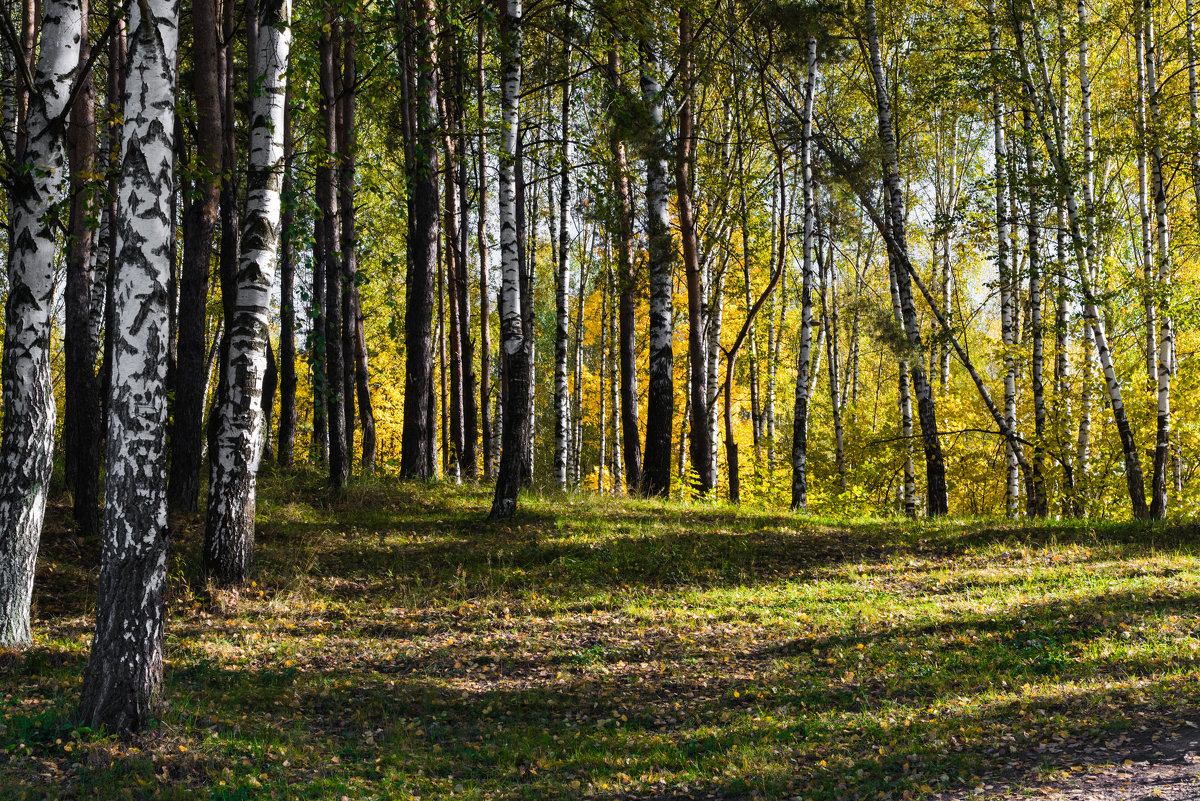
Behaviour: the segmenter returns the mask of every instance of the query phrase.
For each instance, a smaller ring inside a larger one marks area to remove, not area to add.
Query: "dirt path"
[[[1176,728],[1153,731],[1147,726],[1104,742],[1070,749],[1067,754],[1056,754],[1055,762],[1069,767],[1045,771],[1019,779],[983,783],[965,793],[938,795],[939,801],[965,801],[969,799],[1009,799],[1023,801],[1200,801],[1200,725],[1187,721]]]

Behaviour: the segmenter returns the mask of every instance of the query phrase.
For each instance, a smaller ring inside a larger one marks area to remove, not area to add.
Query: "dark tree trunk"
[[[416,89],[411,111],[415,146],[408,167],[412,187],[409,202],[409,269],[405,323],[406,367],[404,412],[400,472],[406,478],[434,478],[431,439],[434,423],[432,409],[433,375],[431,330],[433,319],[434,272],[437,262],[439,192],[437,142],[437,84],[432,26],[433,11],[428,0],[410,0],[404,5],[405,27],[410,31],[409,38],[415,70],[409,81]],[[411,66],[406,59],[405,70]]]
[[[641,458],[636,360],[636,275],[633,262],[633,207],[626,147],[618,121],[611,122],[610,146],[613,156],[613,187],[617,201],[615,233],[618,247],[618,261],[616,281],[618,290],[617,316],[619,325],[618,344],[620,372],[621,451],[627,493],[639,492],[641,485]],[[621,93],[618,56],[615,50],[608,55],[608,77],[612,93],[617,97]]]
[[[363,474],[374,473],[376,456],[376,427],[370,393],[368,354],[358,289],[355,191],[357,146],[355,125],[357,92],[357,31],[354,19],[346,21],[343,32],[342,87],[339,142],[341,149],[339,183],[342,232],[342,254],[345,278],[344,297],[344,325],[348,340],[345,352],[347,361],[346,374],[346,406],[350,410],[352,397],[356,397],[362,430],[362,455],[360,464]],[[347,441],[351,451],[352,414],[347,411]]]
[[[481,416],[483,471],[485,477],[492,478],[494,471],[494,458],[492,444],[492,422],[490,412],[491,382],[490,291],[488,276],[488,249],[486,239],[487,199],[486,156],[485,128],[480,124],[478,133],[477,166],[478,211],[476,233],[479,264],[480,312],[480,407]],[[476,73],[477,113],[479,120],[484,119],[485,109],[484,59],[485,55],[484,41],[487,28],[481,16],[478,32],[478,57]]]
[[[190,513],[197,510],[207,376],[204,369],[207,353],[209,275],[221,193],[222,145],[222,97],[218,71],[217,8],[215,0],[194,0],[193,9],[192,90],[201,124],[196,126],[195,183],[185,197],[183,228],[183,255],[180,273],[177,363],[173,417],[170,433],[171,467],[168,496],[170,506],[174,511]]]
[[[696,476],[695,490],[702,495],[712,490],[714,484],[712,452],[708,414],[710,390],[707,384],[705,333],[702,310],[704,294],[694,216],[690,172],[694,145],[691,61],[691,18],[689,9],[683,8],[679,13],[679,44],[681,55],[678,74],[681,97],[678,115],[679,132],[677,142],[675,173],[677,198],[688,301],[690,392],[690,465]]]
[[[264,377],[262,396],[263,430],[263,449],[259,469],[275,460],[275,450],[272,435],[274,419],[274,409],[279,380],[278,364],[273,346],[268,338],[266,354],[266,369]]]
[[[62,436],[64,445],[66,481],[73,494],[73,513],[76,526],[88,539],[100,536],[100,521],[98,502],[102,419],[96,368],[99,346],[93,321],[94,287],[100,280],[95,271],[92,253],[98,204],[94,199],[95,147],[95,99],[92,75],[88,72],[71,110],[67,134],[67,144],[70,167],[70,224],[66,263],[65,318],[65,413]],[[88,26],[89,12],[87,0],[80,0],[82,25],[78,64],[85,65],[90,55]]]
[[[280,466],[291,467],[294,463],[295,438],[297,421],[296,398],[297,378],[295,370],[296,347],[295,340],[295,247],[296,201],[292,170],[293,147],[293,134],[291,128],[291,102],[289,85],[285,105],[284,140],[284,171],[282,193],[282,212],[280,236],[280,308],[279,387],[280,403],[277,458]]]
[[[335,17],[331,6],[324,9],[324,22],[319,42],[321,113],[326,152],[321,154],[315,177],[317,202],[325,233],[323,251],[316,256],[324,263],[325,280],[325,326],[324,331],[326,420],[329,442],[329,484],[335,489],[341,489],[347,481],[350,463],[344,404],[344,344],[342,340],[343,280],[339,242],[340,227],[335,167],[338,151],[334,40]]]
[[[328,427],[326,415],[325,326],[325,288],[326,282],[324,261],[319,254],[323,253],[326,247],[324,219],[318,210],[313,216],[314,236],[311,284],[312,288],[310,318],[311,322],[307,342],[312,368],[312,399],[313,431],[311,447],[313,459],[324,466],[328,459]]]

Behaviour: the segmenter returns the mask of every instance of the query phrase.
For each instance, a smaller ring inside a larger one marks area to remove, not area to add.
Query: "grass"
[[[65,534],[59,507],[46,534],[37,583],[35,648],[0,654],[0,798],[664,799],[707,798],[902,799],[987,789],[993,782],[1089,768],[1087,746],[1182,725],[1200,705],[1200,605],[1195,530],[1177,527],[1062,523],[1030,528],[998,521],[835,521],[749,510],[567,495],[530,496],[510,526],[482,522],[491,498],[486,489],[366,481],[331,502],[316,475],[267,478],[261,487],[255,582],[239,591],[204,594],[191,583],[199,550],[200,521],[185,523],[173,542],[165,709],[156,727],[130,742],[72,726],[91,633],[98,548]]]

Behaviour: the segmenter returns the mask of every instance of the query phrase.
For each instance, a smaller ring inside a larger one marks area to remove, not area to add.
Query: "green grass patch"
[[[1025,527],[1000,521],[839,521],[711,505],[689,506],[568,494],[529,497],[511,524],[488,525],[489,490],[371,480],[331,499],[318,475],[269,476],[261,485],[254,583],[210,597],[194,584],[202,521],[182,521],[173,543],[165,699],[168,705],[154,729],[128,742],[72,725],[91,633],[99,548],[65,533],[61,509],[54,510],[39,566],[34,649],[0,654],[0,798],[350,799],[920,798],[1087,764],[1089,745],[1184,723],[1200,705],[1200,574],[1194,528],[1073,523]]]

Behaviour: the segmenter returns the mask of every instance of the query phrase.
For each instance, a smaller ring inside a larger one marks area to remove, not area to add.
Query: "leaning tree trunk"
[[[926,465],[927,491],[927,513],[932,517],[946,514],[948,510],[945,469],[937,426],[936,407],[921,355],[923,351],[919,321],[912,298],[910,277],[905,269],[896,268],[896,284],[907,338],[914,355],[910,367],[913,390],[917,398],[918,416],[921,425]],[[874,0],[866,0],[864,7],[871,67],[875,86],[879,136],[882,150],[885,183],[888,199],[887,213],[891,219],[890,235],[898,252],[893,256],[907,259],[908,249],[905,231],[904,190],[900,176],[895,130],[892,119],[890,100],[884,76],[879,44]]]
[[[509,518],[515,513],[522,477],[524,456],[528,448],[529,354],[525,341],[521,299],[521,272],[518,239],[517,165],[520,116],[519,106],[522,78],[522,0],[505,0],[500,25],[500,46],[502,79],[500,148],[499,215],[502,280],[500,304],[502,346],[507,365],[501,456],[490,518],[496,520]]]
[[[102,419],[96,370],[99,343],[93,320],[94,288],[100,283],[93,259],[94,232],[99,205],[93,195],[96,165],[95,102],[93,82],[90,71],[79,79],[82,83],[71,109],[67,135],[70,164],[70,219],[66,266],[64,359],[65,412],[62,436],[64,447],[66,481],[73,494],[73,516],[78,529],[90,539],[99,536],[100,523],[98,502]],[[81,69],[87,69],[90,52],[88,41],[88,1],[81,0],[81,38],[78,56]]]
[[[812,324],[813,255],[814,207],[812,159],[812,121],[816,74],[817,43],[815,37],[809,37],[807,46],[808,56],[808,69],[805,83],[801,125],[801,159],[803,222],[802,227],[802,260],[801,321],[793,424],[791,508],[795,510],[806,510],[808,489],[807,460]]]
[[[418,147],[414,148],[412,162],[408,167],[412,188],[409,198],[409,272],[405,324],[406,373],[400,475],[407,478],[433,478],[435,473],[432,451],[433,403],[433,355],[431,334],[434,294],[434,273],[438,260],[438,156],[436,138],[437,86],[432,25],[433,11],[428,0],[412,0],[406,4],[405,24],[414,32],[410,35],[416,74],[411,82],[418,88],[412,100],[414,134]]]
[[[74,74],[79,65],[81,10],[77,0],[46,0],[40,53],[30,96],[24,147],[19,156],[23,169],[13,171],[10,198],[13,219],[8,268],[8,292],[2,368],[4,411],[0,444],[0,647],[30,644],[30,607],[37,552],[52,469],[56,408],[51,376],[51,332],[53,320],[56,236],[52,210],[66,198],[67,177],[62,118],[66,113]]]
[[[1104,377],[1114,421],[1121,439],[1127,488],[1134,517],[1142,520],[1150,516],[1145,499],[1144,476],[1132,429],[1125,411],[1121,381],[1117,375],[1104,324],[1098,313],[1098,303],[1092,285],[1092,266],[1094,262],[1094,201],[1092,191],[1091,158],[1090,100],[1089,81],[1086,66],[1086,48],[1081,44],[1081,75],[1084,130],[1085,208],[1087,215],[1087,238],[1083,232],[1070,163],[1062,152],[1057,149],[1053,126],[1059,124],[1058,106],[1050,81],[1043,45],[1036,26],[1030,27],[1035,43],[1038,70],[1036,84],[1026,47],[1024,22],[1017,15],[1014,26],[1016,52],[1019,57],[1025,93],[1037,117],[1042,138],[1061,191],[1065,194],[1071,238],[1075,257],[1085,325],[1090,330]],[[1086,22],[1082,0],[1079,5],[1081,22]],[[1080,473],[1086,468],[1081,447]],[[1084,437],[1081,423],[1081,445]]]
[[[240,584],[248,578],[253,550],[256,477],[264,443],[263,384],[271,319],[270,296],[278,257],[287,66],[291,37],[289,0],[278,5],[258,3],[259,35],[254,71],[255,90],[249,127],[247,188],[236,294],[236,311],[228,337],[227,385],[217,410],[215,452],[210,455],[210,482],[202,566],[203,575],[223,585]]]
[[[648,107],[650,129],[646,155],[647,257],[650,288],[649,329],[649,368],[646,425],[646,442],[643,461],[642,490],[646,495],[668,496],[670,491],[672,431],[674,413],[672,296],[673,292],[673,259],[670,223],[667,156],[668,148],[663,117],[663,90],[657,78],[657,57],[652,43],[643,40],[640,46],[642,54],[640,83],[643,98]]]
[[[123,154],[116,220],[120,270],[116,278],[112,319],[115,324],[105,490],[105,508],[95,634],[83,684],[79,718],[84,725],[119,732],[137,731],[149,723],[161,694],[167,572],[166,431],[167,409],[166,365],[168,317],[166,284],[169,276],[170,200],[175,191],[172,171],[178,14],[176,0],[144,0],[129,3],[130,36],[124,100]]]

